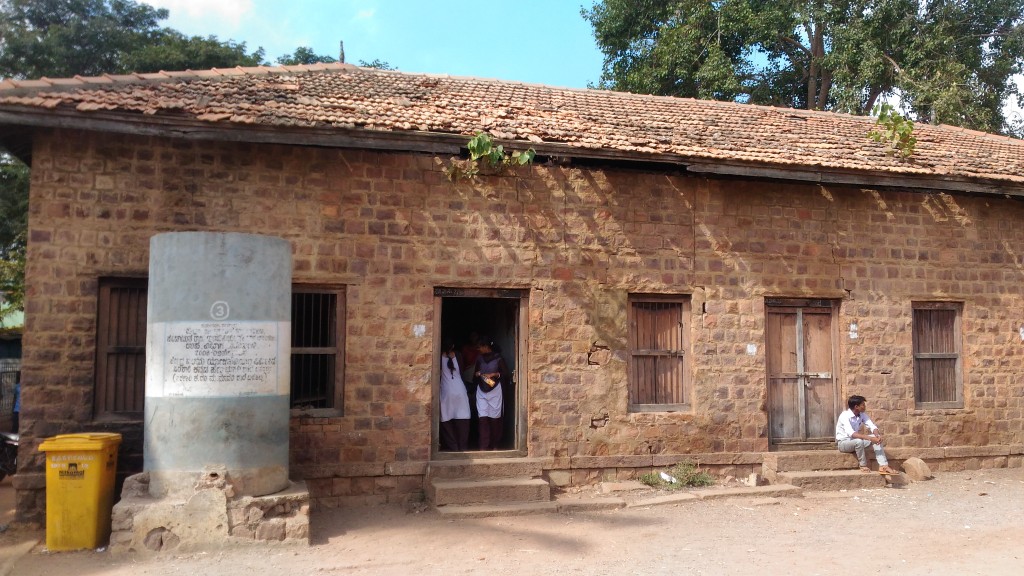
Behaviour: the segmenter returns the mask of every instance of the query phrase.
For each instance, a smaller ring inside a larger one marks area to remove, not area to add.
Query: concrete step
[[[805,490],[830,491],[845,490],[854,490],[864,488],[880,488],[886,485],[886,478],[876,472],[866,473],[862,472],[858,469],[850,470],[793,471],[778,473],[778,482],[800,487]]]
[[[428,479],[471,479],[525,477],[536,478],[543,474],[543,459],[535,458],[467,458],[454,460],[434,460],[429,463],[427,473]]]
[[[550,501],[550,486],[546,480],[538,478],[520,478],[511,478],[456,480],[435,479],[428,483],[428,499],[436,506],[459,504],[529,503]]]
[[[496,516],[516,516],[534,514],[551,513],[559,511],[559,504],[553,501],[546,502],[534,502],[498,504],[449,505],[436,507],[437,511],[441,516],[463,518],[476,518]]]
[[[794,471],[825,470],[845,470],[857,465],[856,455],[843,453],[837,450],[814,450],[765,453],[763,463],[764,476],[768,477],[771,471],[780,473]],[[873,461],[873,452],[868,450],[868,459]]]

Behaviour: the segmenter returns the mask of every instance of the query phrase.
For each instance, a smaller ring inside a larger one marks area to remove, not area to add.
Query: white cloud
[[[253,11],[253,0],[141,0],[146,3],[159,8],[168,8],[173,20],[189,20],[216,19],[232,28],[237,27],[242,19],[244,17]]]
[[[355,19],[360,20],[372,19],[375,15],[375,9],[368,9],[366,10],[362,10],[357,13]]]

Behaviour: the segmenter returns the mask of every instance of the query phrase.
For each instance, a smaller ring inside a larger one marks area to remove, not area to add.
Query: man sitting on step
[[[853,395],[848,398],[848,409],[841,413],[837,421],[835,435],[837,446],[840,452],[857,454],[861,472],[870,472],[867,461],[865,450],[869,445],[873,448],[880,474],[897,474],[889,465],[882,446],[882,436],[880,430],[872,421],[866,413],[866,399],[859,395]],[[866,428],[868,433],[861,432]]]

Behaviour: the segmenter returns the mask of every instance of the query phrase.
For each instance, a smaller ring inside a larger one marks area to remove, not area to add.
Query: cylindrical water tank
[[[226,469],[236,494],[256,496],[273,493],[288,487],[289,399],[290,390],[291,252],[289,243],[281,238],[237,233],[180,232],[155,235],[151,240],[148,307],[146,385],[144,436],[144,468],[150,475],[150,493],[157,497],[188,494],[205,468]]]

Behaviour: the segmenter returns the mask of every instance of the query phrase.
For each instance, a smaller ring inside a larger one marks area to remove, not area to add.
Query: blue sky
[[[343,39],[347,62],[383,60],[403,71],[482,77],[581,88],[598,80],[603,59],[594,42],[590,24],[580,16],[581,6],[591,7],[591,0],[516,0],[512,1],[416,0],[140,0],[148,4],[170,9],[170,17],[164,24],[190,35],[215,35],[222,40],[245,41],[250,50],[262,45],[269,61],[300,46],[308,46],[317,53],[338,56],[338,42]]]

